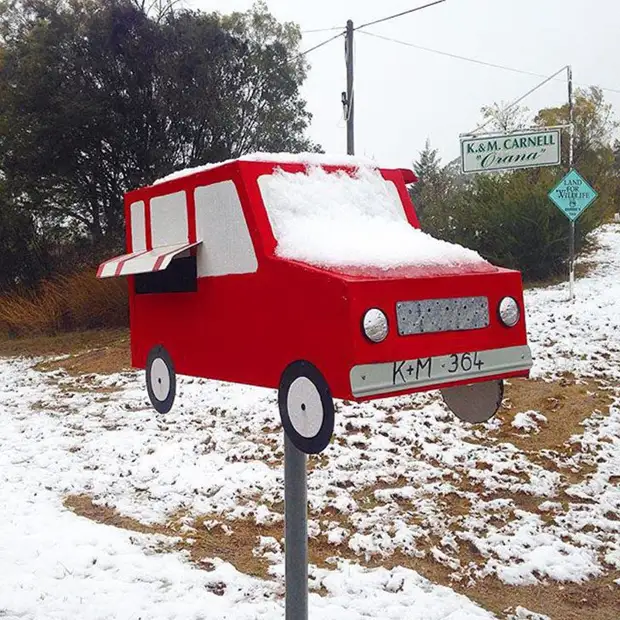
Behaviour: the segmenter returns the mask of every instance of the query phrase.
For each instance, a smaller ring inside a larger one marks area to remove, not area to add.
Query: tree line
[[[226,15],[183,9],[160,3],[149,10],[141,0],[6,0],[0,3],[0,291],[19,283],[27,287],[55,273],[62,272],[122,248],[124,224],[122,205],[123,192],[146,184],[177,169],[230,158],[252,151],[297,151],[318,149],[305,135],[311,117],[299,92],[307,71],[306,61],[299,56],[300,29],[292,23],[279,23],[260,1],[248,12]]]

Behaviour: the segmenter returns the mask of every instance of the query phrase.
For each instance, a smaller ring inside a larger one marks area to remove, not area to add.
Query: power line
[[[415,7],[411,9],[366,23],[354,29],[355,30],[387,21],[445,2],[447,0],[434,0],[434,1],[421,6]],[[302,52],[295,57],[296,58],[302,57],[315,50],[323,46],[345,34],[344,28],[335,25],[334,27],[315,29],[303,31],[301,34],[314,33],[338,30],[342,30],[340,33]],[[372,33],[364,33],[368,35]]]
[[[372,21],[361,25],[355,28],[355,31],[365,27],[388,21],[432,6],[445,2],[447,0],[435,0],[435,1],[395,14]]]
[[[502,110],[506,112],[518,105],[522,101],[533,92],[541,87],[553,79],[561,73],[567,70],[570,72],[570,67],[565,66],[538,84],[523,95],[513,101]],[[474,135],[494,120],[491,118],[484,123],[465,135]],[[452,166],[462,158],[459,156],[448,162],[445,167]]]
[[[359,30],[362,34],[417,49],[457,59],[495,68],[506,70],[537,77],[545,77],[544,75],[514,68],[503,65],[488,62],[451,53],[418,45],[389,37],[372,33],[363,30]]]
[[[436,0],[427,4],[403,11],[399,13],[368,22],[359,26],[354,29],[355,30],[387,21],[436,5],[444,2],[447,0]],[[334,27],[315,29],[303,30],[300,34],[317,33],[338,30],[344,28],[340,26],[334,26]]]
[[[342,26],[333,26],[335,27],[325,28],[315,29],[305,30],[301,31],[301,34],[318,33],[330,31],[340,30],[344,30]]]
[[[561,73],[565,72],[569,68],[565,66],[529,90],[523,95],[513,101],[501,111],[506,112],[517,106],[517,105],[531,94],[540,88],[547,83],[555,78]],[[490,119],[469,133],[471,134],[475,134],[479,131],[484,128],[494,120]]]
[[[318,44],[298,54],[295,58],[299,58],[304,56],[315,50],[320,48],[334,40],[344,35],[344,29],[343,31],[334,36],[329,38]]]
[[[362,34],[416,49],[448,57],[481,65],[513,72],[534,77],[546,78],[547,75],[523,70],[508,66],[485,61],[422,46],[382,35],[380,35],[363,30],[359,30]],[[602,90],[620,94],[620,89],[616,89],[603,87],[598,87]]]

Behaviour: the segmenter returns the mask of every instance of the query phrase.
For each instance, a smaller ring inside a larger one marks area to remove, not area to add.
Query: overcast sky
[[[582,85],[597,85],[619,91],[604,93],[620,116],[620,0],[447,0],[442,4],[368,28],[369,32],[446,52],[549,76],[567,64],[572,64],[575,83]],[[428,138],[446,163],[459,154],[459,134],[471,130],[480,122],[480,106],[517,99],[542,80],[536,77],[479,65],[355,33],[356,154],[370,156],[387,165],[410,166]],[[308,55],[311,69],[303,91],[313,118],[310,134],[327,152],[346,153],[346,134],[340,98],[345,85],[344,42],[338,39]],[[356,25],[425,4],[431,0],[268,0],[269,9],[279,20],[296,21],[305,30],[345,25],[347,19],[352,19]],[[546,85],[524,101],[532,111],[566,102],[566,84],[560,80]],[[190,7],[225,12],[250,9],[253,0],[189,0]],[[335,33],[305,33],[302,48],[307,49]]]

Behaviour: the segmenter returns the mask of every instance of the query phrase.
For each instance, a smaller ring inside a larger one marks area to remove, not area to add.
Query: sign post
[[[574,160],[574,104],[573,95],[572,72],[572,65],[567,65],[567,83],[568,97],[569,119],[569,171],[573,170]],[[574,269],[575,247],[575,222],[571,219],[570,226],[569,253],[569,301],[574,300],[574,288],[575,276]]]
[[[564,176],[559,183],[548,195],[552,201],[566,216],[570,221],[569,260],[569,267],[570,289],[569,296],[570,300],[574,299],[574,265],[575,243],[575,222],[586,208],[597,198],[598,194],[585,180],[576,170],[572,169],[569,173]]]
[[[285,432],[284,442],[285,444],[284,461],[285,505],[285,620],[308,620],[308,542],[307,519],[307,488],[306,455],[295,447]]]

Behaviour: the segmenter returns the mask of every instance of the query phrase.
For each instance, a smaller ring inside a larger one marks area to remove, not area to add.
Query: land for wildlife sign
[[[549,193],[549,197],[560,210],[572,221],[576,221],[584,210],[597,198],[598,194],[577,171],[573,169],[563,177],[559,184]]]
[[[474,137],[461,136],[461,164],[463,173],[487,172],[525,168],[558,165],[561,161],[561,130],[557,128],[543,130],[533,130],[500,134],[490,134]]]

